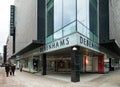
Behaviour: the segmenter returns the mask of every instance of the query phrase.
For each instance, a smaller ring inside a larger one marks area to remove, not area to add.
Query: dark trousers
[[[14,75],[14,71],[12,71],[13,77]]]
[[[20,68],[20,72],[22,72],[22,68]]]
[[[12,72],[10,72],[10,75],[12,75]]]
[[[9,76],[9,72],[6,72],[6,77],[8,77]]]

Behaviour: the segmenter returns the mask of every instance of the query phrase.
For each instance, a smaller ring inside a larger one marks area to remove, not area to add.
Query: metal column
[[[71,50],[71,81],[74,82],[79,82],[80,80],[80,56],[79,49],[81,48],[77,47],[73,47]]]
[[[46,65],[47,67],[46,58],[46,54],[42,54],[42,75],[46,75]]]

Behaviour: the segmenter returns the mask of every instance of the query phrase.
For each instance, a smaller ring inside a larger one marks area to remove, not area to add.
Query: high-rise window
[[[89,28],[89,0],[77,0],[77,20],[80,21],[81,24],[88,28]]]
[[[76,0],[63,0],[63,26],[64,26],[72,22],[76,19],[76,7],[75,3],[76,5]]]
[[[54,12],[53,2],[51,1],[50,1],[47,6],[47,36],[49,36],[53,34],[53,32],[54,26],[53,28],[54,24],[54,20],[53,22],[54,15],[53,11]]]
[[[98,15],[97,8],[97,0],[89,0],[89,17],[90,21],[89,19],[90,25],[89,23],[90,27],[90,31],[93,32],[97,37],[98,33],[98,19],[97,21],[98,18],[97,13]]]
[[[98,20],[97,13],[98,15],[97,9],[98,5],[97,7],[97,0],[46,0],[48,1],[47,4],[47,33],[46,37],[47,35],[47,40],[51,40],[50,41],[58,39],[62,37],[63,36],[70,34],[74,32],[76,32],[76,28],[78,32],[82,34],[87,37],[96,42],[98,42],[98,22],[97,18]],[[76,27],[77,25],[77,28]]]
[[[54,0],[54,31],[56,31],[62,28],[62,0]]]
[[[47,10],[46,8],[47,12],[47,31],[46,35],[47,37],[46,41],[47,40],[46,42],[48,43],[56,39],[58,39],[62,37],[64,35],[69,34],[75,31],[75,23],[72,22],[75,22],[76,18],[76,7],[75,3],[76,5],[76,0],[47,0]],[[68,27],[69,25],[71,27]],[[66,26],[67,24],[68,26]]]
[[[98,13],[97,8],[98,10],[97,1],[98,0],[77,0],[77,27],[78,29],[77,30],[84,35],[92,40],[96,42],[98,42]]]

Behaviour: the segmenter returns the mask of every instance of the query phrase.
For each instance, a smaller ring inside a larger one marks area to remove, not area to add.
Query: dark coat
[[[9,72],[10,68],[9,70],[9,65],[5,65],[5,71],[8,72]]]
[[[15,65],[11,66],[12,73],[14,70],[15,72]]]

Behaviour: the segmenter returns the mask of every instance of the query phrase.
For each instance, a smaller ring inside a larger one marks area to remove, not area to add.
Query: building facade
[[[11,57],[13,53],[13,43],[12,36],[9,35],[7,39],[6,45],[7,47],[7,59],[11,58]]]
[[[71,0],[70,2],[67,0],[46,0],[46,41],[43,53],[47,54],[46,59],[49,64],[50,61],[50,64],[54,71],[65,72],[71,72],[71,79],[72,81],[76,81],[79,80],[79,73],[82,72],[96,72],[103,73],[104,71],[104,55],[106,54],[100,51],[99,50],[99,1],[97,0]],[[43,70],[45,66],[46,68],[46,65],[44,65]]]
[[[14,59],[11,59],[11,57],[13,54],[13,40],[12,36],[9,35],[7,39],[6,46],[6,54],[7,62],[9,62],[15,64],[16,63]],[[11,60],[11,61],[10,62],[10,60]]]
[[[119,8],[118,4],[120,4],[120,2],[118,1],[113,0],[109,0],[103,1],[105,0],[100,0],[99,16],[100,20],[99,18],[100,22],[99,20],[100,27],[99,32],[100,30],[100,46],[104,47],[106,49],[101,49],[101,51],[106,52],[109,59],[110,67],[109,65],[110,70],[113,70],[119,67],[120,59],[119,60],[120,56],[120,39],[119,41],[120,36],[119,34],[120,30],[118,24],[119,24],[118,20],[119,22],[119,14],[118,16],[119,12]]]
[[[13,56],[17,62],[18,66],[22,64],[25,70],[32,72],[39,70],[41,70],[43,76],[50,73],[48,72],[66,72],[71,73],[71,81],[76,82],[80,80],[79,75],[80,77],[80,72],[90,72],[105,73],[120,67],[120,46],[119,48],[120,43],[119,38],[120,38],[119,33],[119,19],[116,19],[120,16],[115,12],[119,12],[117,8],[119,7],[118,2],[120,5],[120,2],[115,0],[29,0],[29,2],[24,0],[15,0],[14,11],[14,21],[10,28],[11,32],[11,36],[13,36],[13,50],[14,48]]]
[[[109,3],[110,3],[109,6],[110,10],[109,15],[110,20],[109,23],[110,29],[109,27],[110,31],[110,34],[109,32],[110,38],[110,39],[114,39],[114,41],[116,45],[115,47],[117,48],[116,50],[118,51],[114,51],[119,55],[120,55],[120,50],[118,48],[120,48],[120,33],[119,35],[120,30],[119,27],[120,29],[119,24],[119,17],[120,17],[119,13],[120,15],[119,11],[120,5],[119,7],[120,1],[118,1],[110,0]],[[120,67],[120,61],[119,56],[118,58],[114,60],[114,64],[115,68],[116,68]]]
[[[8,46],[4,45],[3,50],[3,65],[6,64],[7,60],[7,47]]]
[[[2,60],[3,58],[1,52],[0,55],[0,65],[2,65],[3,61]]]
[[[18,69],[20,65],[23,65],[23,70],[31,72],[35,72],[38,71],[38,64],[40,61],[39,47],[44,44],[44,36],[45,38],[44,31],[45,24],[44,21],[45,21],[44,19],[45,13],[43,13],[43,9],[41,11],[41,7],[43,8],[45,6],[43,6],[44,4],[42,0],[41,1],[37,1],[31,0],[29,2],[27,1],[22,0],[22,1],[15,0],[15,5],[12,5],[11,8],[10,28],[10,35],[12,36],[13,40],[13,54],[11,59],[15,59],[17,64]],[[36,5],[39,4],[42,6],[40,7],[40,6]],[[39,16],[37,15],[40,14]],[[40,9],[37,9],[38,8]]]

